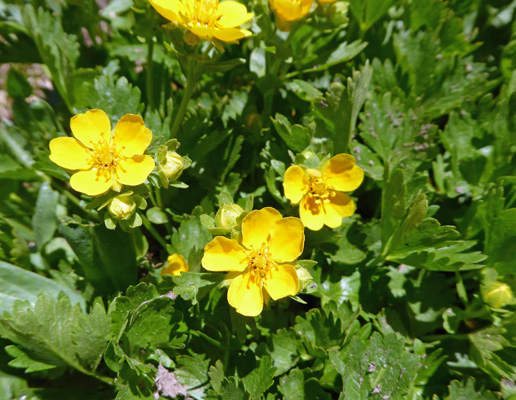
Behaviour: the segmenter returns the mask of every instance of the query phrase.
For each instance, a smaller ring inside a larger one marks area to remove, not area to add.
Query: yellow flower
[[[238,27],[253,18],[254,13],[248,13],[245,5],[232,1],[226,1],[220,2],[217,0],[150,0],[151,5],[165,18],[187,29],[198,37],[203,40],[211,40],[214,38],[226,42],[234,42],[252,34],[250,31]]]
[[[112,189],[120,192],[122,185],[136,186],[142,184],[154,168],[155,164],[151,157],[143,154],[153,138],[150,130],[146,128],[141,117],[137,115],[129,114],[124,115],[117,124],[112,136],[110,120],[102,110],[90,110],[85,113],[76,115],[71,119],[70,126],[75,138],[61,137],[50,140],[50,160],[64,168],[79,171],[72,175],[69,183],[73,189],[91,196],[98,196]]]
[[[175,276],[181,275],[181,272],[188,272],[188,266],[183,256],[175,253],[168,257],[167,261],[167,265],[161,270],[161,276],[168,274]]]
[[[312,230],[319,230],[325,225],[331,228],[336,228],[342,224],[342,218],[352,216],[355,210],[355,205],[351,198],[342,192],[355,190],[363,181],[364,173],[355,163],[355,159],[349,154],[338,154],[325,163],[319,170],[311,169],[305,169],[296,165],[289,167],[285,173],[283,185],[286,197],[294,204],[300,203],[300,217],[304,225]]]
[[[309,13],[313,3],[313,0],[269,0],[270,5],[272,9],[276,13],[278,18],[285,22],[291,22],[299,20],[306,16]]]
[[[297,218],[291,217],[283,218],[278,211],[269,207],[253,211],[242,220],[242,245],[233,239],[220,236],[216,237],[205,247],[202,262],[203,267],[210,271],[229,271],[228,278],[232,280],[227,295],[229,304],[239,313],[248,316],[256,316],[260,314],[263,308],[264,298],[267,302],[269,297],[275,300],[296,294],[299,289],[298,277],[294,266],[290,264],[296,260],[302,253],[304,245],[304,229],[301,221]]]

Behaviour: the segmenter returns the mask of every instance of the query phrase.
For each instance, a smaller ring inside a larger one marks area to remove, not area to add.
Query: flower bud
[[[188,272],[188,266],[183,256],[175,253],[168,257],[166,266],[162,268],[161,272],[161,276],[168,274],[175,276],[181,275],[181,272]]]
[[[163,171],[169,180],[173,181],[179,178],[183,171],[184,167],[184,163],[183,159],[177,152],[173,151],[168,151],[164,160],[161,164]]]
[[[236,228],[238,224],[237,219],[242,214],[243,210],[239,205],[235,204],[226,204],[219,209],[217,213],[215,218],[217,226],[225,229],[229,229]]]
[[[346,1],[339,1],[332,4],[329,8],[328,15],[329,19],[333,26],[347,26],[349,22],[348,11],[349,7],[349,3]]]
[[[111,216],[115,219],[120,220],[126,220],[130,218],[134,213],[136,209],[136,203],[131,195],[119,195],[110,200],[108,207],[108,211]]]
[[[484,287],[483,293],[484,301],[490,306],[496,308],[500,308],[508,304],[514,297],[510,286],[502,282],[497,281],[491,283]]]

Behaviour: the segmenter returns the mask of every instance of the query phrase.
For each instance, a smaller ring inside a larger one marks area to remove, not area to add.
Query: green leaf
[[[40,8],[36,11],[32,5],[23,8],[23,21],[28,33],[32,36],[37,46],[39,54],[48,68],[51,74],[53,82],[69,108],[71,110],[75,102],[73,90],[75,65],[79,55],[79,45],[76,36],[68,34],[63,30],[60,19],[53,16],[42,8]]]
[[[260,398],[265,392],[273,383],[273,377],[276,369],[273,365],[271,356],[267,355],[260,358],[259,366],[249,373],[243,380],[246,391],[250,394],[252,399]]]
[[[297,368],[292,370],[288,376],[286,375],[281,378],[278,389],[284,396],[285,400],[309,399],[318,400],[329,400],[332,398],[330,394],[322,390],[321,386],[315,378],[305,379],[303,372]]]
[[[107,114],[111,121],[113,128],[123,115],[128,113],[137,114],[141,114],[144,105],[140,104],[141,97],[141,93],[138,87],[133,87],[124,76],[117,79],[111,75],[102,75],[95,79],[93,83],[88,81],[84,82],[80,90],[81,94],[81,101],[76,107],[77,111],[85,112],[88,109],[101,109]]]
[[[360,22],[360,24],[362,31],[366,31],[377,21],[384,15],[386,14],[388,10],[397,0],[351,0],[350,3],[351,10],[355,16]]]
[[[179,276],[174,276],[173,281],[177,286],[173,290],[175,294],[179,295],[184,299],[192,302],[192,304],[197,304],[201,297],[206,294],[206,290],[220,283],[224,278],[224,274],[216,273],[204,273],[184,272]]]
[[[514,261],[516,258],[516,208],[512,208],[503,211],[495,218],[490,227],[489,232],[489,238],[486,244],[486,253],[489,257],[489,264],[494,266],[500,274],[513,273],[514,269]]]
[[[203,227],[198,216],[193,216],[182,221],[180,227],[172,234],[172,245],[175,252],[184,256],[191,272],[200,269],[201,260],[204,248],[208,242],[212,239],[212,237],[205,227]]]
[[[369,341],[364,342],[357,338],[352,339],[351,343],[345,349],[345,353],[334,350],[330,353],[335,365],[340,365],[338,369],[343,378],[343,394],[345,398],[360,399],[381,399],[387,396],[391,399],[404,399],[410,384],[417,373],[419,357],[406,351],[404,347],[404,341],[397,338],[395,334],[390,334],[384,337],[375,332]],[[339,359],[345,363],[339,363]]]
[[[310,143],[311,135],[307,128],[297,124],[291,125],[287,118],[280,114],[276,113],[275,118],[270,118],[274,126],[276,131],[280,136],[284,140],[288,147],[294,151],[299,152],[303,151]]]
[[[264,77],[266,73],[266,52],[264,48],[257,47],[252,50],[250,57],[249,64],[250,71],[256,74],[260,78]]]
[[[333,140],[334,146],[334,153],[339,153],[348,152],[350,138],[354,133],[356,129],[356,120],[367,96],[372,76],[372,69],[367,61],[361,71],[355,71],[352,77],[348,77],[346,85],[336,82],[332,83],[325,94],[324,98],[319,98],[314,102],[316,117],[321,121],[317,123],[317,136],[324,137],[328,136]]]
[[[136,282],[138,268],[133,240],[131,235],[120,230],[109,230],[102,226],[85,226],[72,223],[60,226],[60,231],[66,239],[76,255],[84,276],[100,293],[110,293],[124,289]]]
[[[270,342],[272,346],[271,356],[276,370],[276,375],[280,375],[288,371],[292,366],[296,364],[299,358],[299,354],[298,347],[300,344],[297,339],[297,335],[293,330],[281,329],[271,336]]]
[[[205,355],[201,354],[197,354],[194,356],[181,356],[177,357],[178,368],[176,368],[175,373],[178,381],[189,388],[188,394],[192,397],[199,400],[204,399],[204,385],[209,379],[208,373],[209,359],[205,359]]]
[[[469,378],[465,384],[459,382],[454,379],[449,386],[449,396],[446,397],[445,400],[495,400],[499,398],[496,394],[492,392],[487,390],[483,391],[479,391],[475,389],[475,378]]]
[[[317,97],[321,97],[323,94],[310,83],[299,79],[295,79],[287,83],[288,89],[295,93],[302,100],[310,102],[315,100]]]
[[[11,98],[20,98],[24,99],[28,97],[32,94],[32,88],[31,86],[23,74],[15,67],[11,67],[8,74],[7,78],[6,87],[8,93]]]
[[[402,169],[395,169],[390,175],[388,180],[385,184],[382,194],[382,209],[381,213],[382,217],[381,221],[382,233],[382,242],[387,244],[387,241],[392,234],[399,223],[403,218],[405,211],[405,204],[406,188],[404,180],[404,173]]]
[[[56,300],[42,293],[38,298],[33,308],[29,303],[16,303],[13,309],[12,316],[6,313],[0,320],[0,334],[21,347],[15,349],[11,347],[11,351],[16,357],[13,366],[24,368],[28,370],[42,370],[42,363],[54,368],[72,367],[81,372],[92,375],[99,363],[107,343],[106,335],[109,330],[109,320],[103,307],[98,302],[90,315],[82,313],[78,306],[72,307],[68,298],[63,296]]]
[[[316,309],[312,309],[306,313],[305,318],[298,316],[296,318],[296,325],[294,326],[294,330],[306,338],[309,344],[315,349],[328,349],[332,347],[341,345],[344,339],[343,334],[342,336],[343,330],[341,320],[335,317],[333,313],[326,313],[323,311]]]
[[[156,207],[152,207],[146,211],[147,219],[148,217],[149,221],[155,224],[164,224],[168,222],[168,220],[167,216],[160,208]]]
[[[39,249],[52,238],[57,228],[57,209],[59,194],[52,189],[49,182],[43,182],[40,187],[36,204],[36,208],[32,220],[32,225],[36,240]]]
[[[15,301],[27,301],[31,304],[34,305],[40,292],[43,292],[56,299],[62,291],[70,300],[72,305],[79,304],[82,309],[85,309],[85,300],[73,290],[60,284],[55,281],[34,273],[4,262],[0,262],[0,317],[5,312],[12,313]]]

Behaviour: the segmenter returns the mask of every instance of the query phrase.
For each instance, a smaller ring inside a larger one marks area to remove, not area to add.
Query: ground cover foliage
[[[516,399],[516,159],[516,2],[507,0],[354,0],[315,4],[307,15],[285,27],[266,0],[242,1],[255,16],[243,27],[253,34],[234,43],[198,39],[183,28],[172,26],[143,0],[81,1],[24,1],[0,2],[1,123],[0,140],[0,399],[147,399],[170,398],[215,399]],[[243,316],[227,303],[227,275],[203,268],[204,248],[216,238],[242,239],[242,219],[254,210],[272,207],[286,217],[299,217],[299,207],[284,197],[284,174],[292,164],[314,169],[337,154],[351,154],[366,177],[351,195],[357,210],[337,228],[305,229],[304,252],[295,264],[300,293],[267,303],[258,317]],[[113,126],[127,114],[140,115],[153,137],[145,151],[157,164],[143,184],[107,193],[91,197],[70,188],[71,172],[50,161],[49,141],[71,134],[70,119],[89,110],[103,110]],[[188,272],[172,274],[176,264]]]

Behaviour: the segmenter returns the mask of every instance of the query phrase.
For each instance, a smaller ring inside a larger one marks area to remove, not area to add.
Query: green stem
[[[142,221],[145,227],[152,235],[162,246],[165,250],[167,248],[167,244],[165,241],[152,225],[145,215],[141,215],[142,219]]]
[[[191,57],[189,57],[188,60],[186,75],[186,86],[184,90],[183,97],[178,111],[175,117],[171,130],[169,139],[175,138],[184,119],[188,103],[193,93],[194,88],[196,83],[196,64],[195,60]]]
[[[149,105],[151,109],[155,109],[154,99],[153,92],[153,76],[152,72],[153,66],[153,49],[154,45],[153,40],[153,32],[150,28],[149,33],[147,40],[147,65],[146,82],[146,86],[147,100]]]

